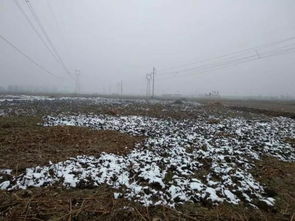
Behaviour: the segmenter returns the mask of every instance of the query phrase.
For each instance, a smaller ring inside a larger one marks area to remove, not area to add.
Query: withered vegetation
[[[38,124],[42,122],[41,118],[33,117],[6,117],[0,119],[0,168],[10,168],[17,173],[21,172],[26,168],[43,165],[47,165],[50,161],[53,163],[59,162],[67,159],[71,157],[75,157],[79,155],[93,155],[95,156],[103,152],[119,154],[125,154],[129,152],[134,148],[136,143],[142,142],[144,138],[140,137],[131,136],[114,131],[104,131],[92,130],[88,128],[76,127],[59,127],[44,127]]]

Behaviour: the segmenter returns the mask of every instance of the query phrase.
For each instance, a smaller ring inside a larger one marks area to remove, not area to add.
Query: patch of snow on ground
[[[269,155],[284,161],[295,162],[295,150],[285,141],[285,137],[294,138],[295,128],[295,121],[287,118],[274,118],[265,122],[235,118],[226,119],[216,124],[208,123],[207,119],[189,120],[168,120],[145,117],[132,116],[118,117],[103,115],[96,116],[90,115],[65,116],[61,115],[55,117],[49,116],[45,118],[45,126],[53,126],[60,125],[88,127],[101,130],[114,130],[133,135],[148,136],[144,144],[125,156],[104,153],[97,156],[79,156],[59,163],[41,167],[29,168],[21,175],[0,180],[0,189],[7,190],[24,189],[30,187],[38,187],[51,185],[55,183],[61,183],[67,187],[92,187],[105,183],[118,190],[114,197],[124,197],[141,203],[145,205],[163,205],[174,206],[188,201],[197,202],[204,201],[214,204],[225,202],[236,204],[243,202],[252,205],[259,200],[269,206],[274,205],[274,199],[267,196],[262,185],[254,179],[250,171],[254,166],[254,160],[259,160],[262,155]]]
[[[115,98],[93,97],[59,97],[39,96],[17,95],[3,95],[1,96],[0,97],[0,103],[5,102],[11,103],[16,102],[25,101],[27,102],[38,101],[84,101],[89,103],[98,104],[108,104],[119,105],[140,104],[174,104],[174,100],[172,98],[171,100],[165,99],[155,99],[133,98]],[[197,102],[193,101],[185,101],[184,99],[183,104],[185,104],[191,106],[201,106],[201,104]]]

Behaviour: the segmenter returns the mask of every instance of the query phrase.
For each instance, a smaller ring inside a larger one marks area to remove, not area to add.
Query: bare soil
[[[97,155],[103,152],[119,154],[125,154],[129,152],[134,148],[136,143],[142,142],[144,138],[140,137],[131,136],[114,131],[99,131],[86,128],[76,127],[49,127],[37,126],[38,118],[26,117],[14,117],[10,118],[0,118],[0,168],[8,168],[12,169],[17,173],[22,172],[25,168],[34,167],[40,165],[47,165],[50,161],[54,163],[68,159],[80,155]]]
[[[206,104],[219,103],[233,110],[248,112],[259,114],[264,114],[270,116],[282,116],[289,117],[295,119],[295,101],[272,100],[257,100],[251,99],[247,100],[221,99],[202,99],[198,101],[204,104]]]

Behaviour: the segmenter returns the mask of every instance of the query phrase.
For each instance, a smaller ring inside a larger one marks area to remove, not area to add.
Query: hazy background
[[[171,0],[30,0],[32,5],[42,24],[67,67],[72,73],[76,69],[81,69],[81,92],[112,93],[119,93],[118,83],[122,80],[124,93],[133,94],[145,94],[146,87],[145,76],[155,66],[158,72],[156,76],[156,94],[178,93],[190,95],[202,94],[216,89],[223,95],[263,95],[274,96],[287,95],[291,96],[295,95],[295,53],[258,60],[238,65],[225,69],[203,73],[196,71],[175,74],[166,74],[165,78],[160,76],[160,70],[202,60],[261,45],[295,36],[295,0],[289,0]],[[57,63],[25,19],[13,0],[0,0],[0,34],[8,39],[20,49],[49,70],[64,79],[56,78],[40,70],[0,39],[0,86],[16,85],[40,87],[72,91],[74,87],[74,83],[65,72],[61,65]],[[17,0],[32,21],[37,26],[24,0]]]

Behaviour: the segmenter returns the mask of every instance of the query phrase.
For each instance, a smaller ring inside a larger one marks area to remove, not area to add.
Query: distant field
[[[265,110],[271,112],[277,112],[277,114],[282,113],[286,113],[295,114],[295,101],[285,101],[271,100],[273,101],[265,100],[237,100],[221,99],[220,102],[221,102],[225,105],[232,107],[249,108],[249,110],[256,110],[254,109],[261,110]]]
[[[4,96],[0,97],[0,219],[9,220],[198,220],[295,220],[295,108],[293,102],[220,100],[158,99],[146,100],[142,98],[120,98],[48,96]]]

